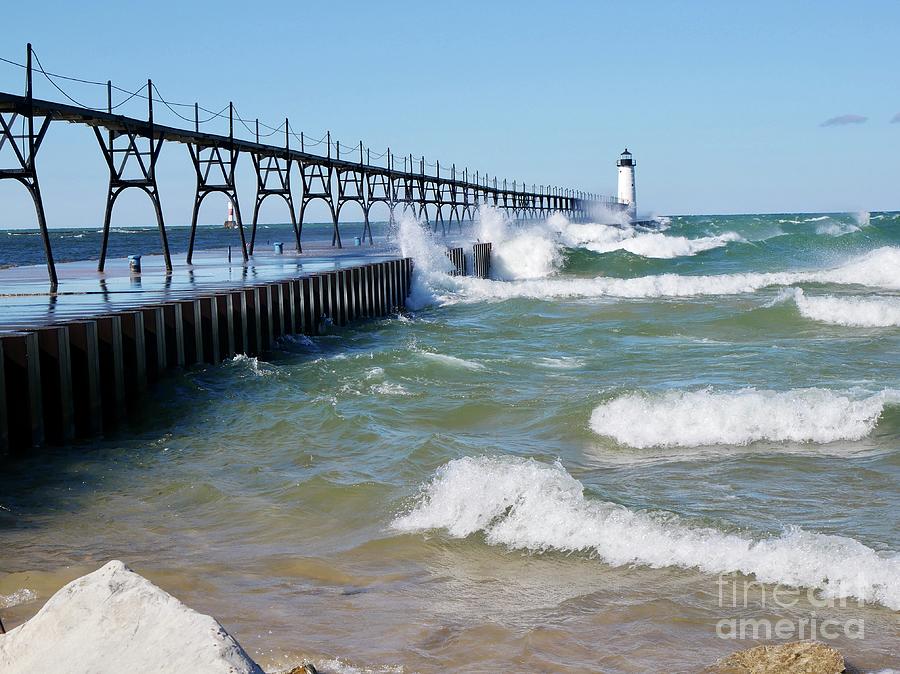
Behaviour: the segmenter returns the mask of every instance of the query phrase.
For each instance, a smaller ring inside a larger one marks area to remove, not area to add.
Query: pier
[[[224,250],[198,253],[192,266],[180,264],[164,275],[165,261],[159,256],[144,260],[140,275],[130,271],[126,260],[114,260],[102,276],[88,263],[59,264],[60,278],[68,290],[51,294],[34,289],[41,282],[34,266],[0,270],[3,314],[0,318],[0,453],[16,454],[46,444],[63,444],[100,435],[116,427],[154,383],[169,373],[203,363],[216,364],[237,354],[260,355],[273,348],[279,338],[289,335],[318,335],[327,325],[342,326],[361,319],[382,317],[404,309],[411,279],[412,263],[385,250],[366,250],[365,254],[345,249],[345,253],[297,256],[257,253],[248,264],[222,264]]]
[[[408,154],[399,156],[389,149],[376,153],[361,141],[348,145],[332,139],[329,131],[319,140],[294,131],[288,117],[277,127],[237,116],[233,102],[218,112],[164,99],[150,78],[143,90],[131,91],[106,83],[59,75],[46,71],[29,43],[23,64],[3,58],[2,62],[24,71],[24,95],[0,91],[0,151],[6,144],[14,159],[12,166],[0,166],[0,179],[16,180],[27,189],[33,200],[43,243],[50,288],[56,289],[58,282],[36,160],[51,122],[63,122],[84,126],[93,132],[110,171],[103,224],[104,236],[98,258],[98,270],[103,271],[114,205],[119,196],[128,189],[140,189],[152,202],[159,230],[161,251],[167,271],[173,269],[157,182],[157,161],[164,142],[186,145],[195,171],[196,185],[186,263],[192,263],[200,205],[212,193],[224,194],[234,206],[234,216],[243,261],[254,255],[259,209],[264,200],[273,196],[286,202],[294,232],[296,251],[302,252],[302,229],[308,205],[317,199],[326,203],[333,225],[332,245],[341,249],[340,212],[349,204],[357,204],[363,215],[362,239],[373,244],[369,217],[373,204],[386,203],[393,221],[395,209],[410,210],[444,234],[455,224],[472,219],[481,203],[507,211],[516,219],[540,218],[558,212],[576,221],[586,219],[595,207],[623,208],[619,200],[580,190],[505,179]],[[246,237],[234,172],[241,155],[249,155],[258,178],[249,241]],[[102,88],[107,99],[106,110],[79,105],[63,86],[73,81]],[[34,75],[43,76],[69,102],[55,102],[34,97]],[[134,99],[146,101],[146,118],[136,118],[115,113],[120,106]],[[191,126],[185,128],[158,123],[160,107]],[[218,120],[227,121],[228,135],[206,132],[205,126]],[[298,190],[291,179],[295,172],[302,181]],[[246,137],[238,135],[242,126]]]
[[[62,445],[103,434],[117,426],[146,391],[168,372],[204,363],[213,364],[238,354],[262,355],[286,334],[316,335],[328,322],[339,327],[358,319],[382,317],[404,309],[411,282],[412,261],[375,245],[369,215],[374,204],[386,204],[392,220],[407,210],[443,236],[473,219],[482,204],[503,210],[516,220],[538,219],[558,212],[575,221],[587,219],[595,208],[624,208],[618,200],[575,189],[513,181],[416,156],[374,151],[360,142],[348,146],[326,134],[318,139],[297,132],[287,117],[278,127],[239,117],[232,102],[218,112],[164,99],[151,79],[137,91],[47,71],[29,43],[23,63],[0,58],[4,65],[22,69],[25,94],[0,91],[0,179],[20,182],[33,200],[46,269],[22,266],[0,271],[0,453],[17,454],[48,443]],[[62,122],[82,127],[94,135],[108,169],[100,249],[96,259],[57,265],[36,161],[51,124]],[[188,247],[183,261],[172,259],[157,180],[159,155],[164,144],[186,145],[194,171],[195,187]],[[124,260],[106,260],[114,207],[123,191],[141,190],[152,203],[159,235],[159,254]],[[230,203],[227,227],[235,230],[237,257],[196,247],[200,205],[212,194],[222,194]],[[259,251],[256,242],[260,206],[271,196],[286,203],[294,250]],[[332,225],[331,246],[304,246],[302,232],[309,205],[318,199],[326,204]],[[451,248],[448,253],[457,273],[489,277],[491,244],[478,242],[470,252]],[[248,155],[257,177],[249,234],[245,229],[235,175],[239,158]],[[339,220],[343,210],[354,203],[363,217],[354,247],[344,248]],[[99,88],[107,100],[103,110],[82,105],[64,89],[71,82]],[[35,76],[45,79],[65,101],[35,97]],[[121,105],[145,102],[145,117],[118,114]],[[227,123],[227,135],[210,131],[214,123]],[[174,125],[160,122],[161,110],[180,122]]]

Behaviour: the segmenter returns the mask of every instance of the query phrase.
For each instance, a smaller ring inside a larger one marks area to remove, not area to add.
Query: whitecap
[[[788,286],[803,282],[828,283],[843,285],[860,285],[900,290],[900,247],[883,247],[850,260],[837,268],[818,271],[753,272],[713,275],[695,275],[663,274],[630,278],[597,277],[592,279],[573,278],[567,279],[536,279],[514,282],[503,282],[467,277],[446,277],[429,279],[434,296],[441,296],[444,302],[465,301],[504,300],[518,298],[546,299],[553,298],[587,298],[608,297],[631,298],[668,298],[747,294],[772,286]]]
[[[252,374],[260,377],[269,376],[275,373],[275,368],[264,362],[261,363],[257,357],[252,357],[245,354],[236,354],[230,361],[233,365],[246,368]]]
[[[638,236],[624,242],[622,248],[627,251],[644,257],[664,259],[677,257],[690,256],[713,249],[723,247],[733,242],[741,242],[745,240],[735,232],[727,232],[720,235],[702,237],[691,239],[681,236],[669,236],[661,234],[647,234]]]
[[[818,589],[827,597],[852,597],[900,610],[900,555],[894,552],[879,553],[853,538],[815,533],[791,526],[778,536],[756,537],[693,526],[674,515],[633,511],[616,504],[586,497],[583,486],[558,463],[549,465],[530,459],[508,457],[470,457],[454,460],[439,468],[433,479],[422,487],[420,495],[408,512],[398,515],[390,526],[403,533],[444,530],[452,537],[463,538],[480,532],[488,544],[536,552],[584,552],[612,566],[640,565],[652,568],[674,567],[695,569],[708,574],[742,573],[755,575],[758,581]]]
[[[422,350],[416,350],[419,355],[428,360],[447,366],[471,370],[485,370],[486,368],[483,364],[463,359],[455,356]]]
[[[900,401],[900,393],[889,389],[873,395],[863,396],[817,388],[776,391],[745,388],[733,391],[707,389],[650,394],[641,392],[620,395],[597,406],[591,415],[590,427],[598,435],[611,438],[623,445],[638,448],[663,447],[693,447],[709,445],[747,445],[756,441],[826,443],[842,440],[861,440],[874,429],[886,405]]]
[[[900,327],[900,297],[878,296],[809,296],[800,289],[794,289],[792,296],[802,316],[809,319],[829,324],[856,327]]]
[[[393,396],[402,396],[404,397],[412,395],[407,389],[400,384],[388,381],[384,381],[371,387],[370,392],[380,395]]]

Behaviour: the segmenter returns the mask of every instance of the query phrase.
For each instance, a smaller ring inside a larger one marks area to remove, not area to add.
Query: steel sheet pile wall
[[[465,253],[463,247],[457,247],[447,249],[447,256],[455,268],[449,274],[453,276],[465,276],[467,273],[467,267]]]
[[[65,445],[79,439],[95,437],[115,427],[153,383],[171,371],[203,363],[215,364],[238,353],[257,355],[271,349],[279,337],[292,334],[318,335],[327,319],[339,327],[358,319],[381,317],[404,308],[411,282],[412,260],[405,258],[221,291],[144,306],[135,306],[112,313],[16,332],[0,333],[0,454],[17,454],[45,444]]]
[[[491,258],[492,243],[476,243],[473,247],[473,266],[474,276],[481,278],[490,278]]]

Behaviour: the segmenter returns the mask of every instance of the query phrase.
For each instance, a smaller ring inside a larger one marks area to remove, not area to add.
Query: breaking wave
[[[448,462],[438,470],[409,511],[394,518],[393,529],[408,533],[440,529],[459,539],[481,532],[488,544],[536,552],[579,552],[593,555],[612,566],[639,565],[653,568],[676,567],[694,569],[710,574],[737,573],[754,574],[759,581],[820,590],[826,597],[851,597],[900,609],[900,554],[881,554],[852,538],[811,532],[791,526],[779,536],[759,537],[726,533],[710,527],[694,527],[675,515],[659,512],[635,512],[619,505],[585,496],[583,485],[558,464],[548,465],[534,460],[508,457],[468,457]]]
[[[861,297],[857,296],[839,297],[830,295],[818,296],[807,296],[802,289],[792,289],[791,295],[802,316],[809,319],[829,324],[853,327],[900,327],[900,297]]]
[[[623,250],[642,257],[665,259],[693,255],[744,240],[739,234],[731,232],[691,239],[683,236],[671,236],[658,232],[647,232],[624,224],[572,223],[560,214],[553,215],[544,222],[534,223],[526,228],[517,228],[505,213],[494,208],[482,206],[476,215],[475,232],[477,240],[493,242],[494,246],[492,253],[495,279],[512,280],[543,278],[556,273],[562,265],[564,248],[582,248],[599,253]]]
[[[606,243],[600,242],[586,242],[584,247],[595,252],[603,253],[615,250],[624,250],[633,254],[649,258],[666,259],[685,256],[692,256],[705,251],[725,246],[729,243],[744,241],[743,237],[734,232],[727,232],[721,235],[701,237],[693,239],[682,236],[670,236],[659,233],[632,234],[632,230],[620,240]]]
[[[596,407],[590,419],[591,429],[599,435],[612,438],[622,444],[637,448],[662,447],[692,447],[710,445],[747,445],[756,441],[826,443],[842,440],[861,440],[874,429],[886,405],[900,403],[900,392],[891,390],[863,397],[817,388],[799,389],[781,392],[748,388],[727,392],[705,389],[693,391],[670,391],[660,394],[632,393],[619,396]]]
[[[563,264],[563,249],[581,246],[613,250],[628,245],[643,247],[661,257],[677,254],[678,249],[700,250],[744,239],[732,232],[695,239],[653,233],[635,235],[636,230],[604,225],[571,224],[563,217],[550,217],[547,222],[529,229],[512,231],[506,216],[492,209],[481,209],[476,233],[479,240],[493,242],[492,279],[449,276],[452,267],[446,255],[446,246],[432,236],[410,215],[400,217],[399,240],[403,254],[415,260],[415,279],[409,307],[418,308],[435,302],[481,301],[485,300],[612,297],[625,298],[657,298],[748,294],[770,286],[789,286],[800,283],[826,283],[875,287],[900,290],[900,247],[885,246],[856,257],[835,268],[821,270],[692,275],[670,273],[624,278],[598,276],[594,278],[553,277]]]
[[[685,297],[741,294],[754,292],[770,286],[788,286],[804,282],[858,285],[900,290],[900,248],[884,247],[861,256],[833,269],[821,271],[811,271],[721,274],[717,275],[681,275],[672,273],[629,278],[598,277],[591,279],[535,279],[509,283],[500,283],[489,280],[469,278],[448,278],[437,285],[437,290],[449,291],[470,300],[480,300],[524,298],[588,298],[595,297],[646,298]]]

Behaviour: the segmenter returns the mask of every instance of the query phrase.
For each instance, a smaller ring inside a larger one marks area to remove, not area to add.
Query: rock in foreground
[[[846,671],[846,666],[842,655],[836,650],[822,643],[813,641],[801,641],[777,645],[764,645],[736,652],[720,661],[717,665],[706,670],[706,674],[840,674]]]
[[[216,620],[191,609],[118,561],[111,561],[98,570],[70,583],[57,592],[33,618],[0,638],[0,671],[9,674],[42,672],[111,674],[157,672],[190,672],[194,674],[264,674],[261,670]]]

